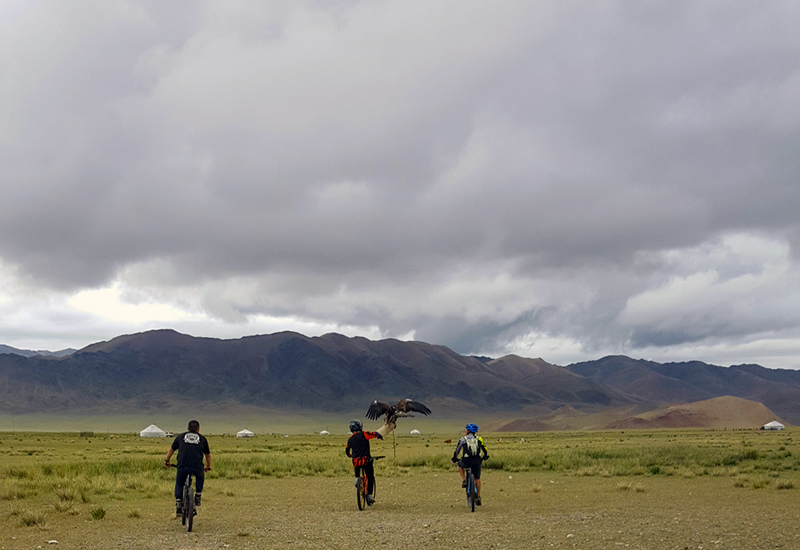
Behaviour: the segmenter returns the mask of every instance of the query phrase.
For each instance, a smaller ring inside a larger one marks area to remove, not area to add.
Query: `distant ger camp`
[[[162,430],[152,423],[151,425],[146,428],[140,432],[140,437],[158,437],[162,438],[167,437],[166,432]]]
[[[785,426],[779,422],[775,421],[772,421],[768,423],[761,427],[761,430],[784,430]]]

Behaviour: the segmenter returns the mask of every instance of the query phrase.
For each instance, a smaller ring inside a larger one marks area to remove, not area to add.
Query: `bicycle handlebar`
[[[165,467],[170,466],[168,467],[177,468],[177,465],[169,463],[168,465],[165,461]],[[206,472],[211,470],[211,468],[207,468],[207,470],[204,466],[203,470],[206,471]]]

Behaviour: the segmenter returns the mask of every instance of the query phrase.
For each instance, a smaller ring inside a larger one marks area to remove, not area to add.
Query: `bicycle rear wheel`
[[[191,532],[193,527],[193,520],[195,513],[194,490],[192,487],[188,487],[186,493],[187,498],[184,507],[184,511],[186,518],[187,532]]]
[[[181,520],[181,524],[185,526],[187,522],[187,497],[188,487],[184,486],[182,495],[181,499],[182,511]]]
[[[467,501],[470,512],[475,512],[475,505],[477,494],[477,490],[475,484],[475,480],[474,476],[471,471],[468,473],[467,496]]]
[[[366,477],[363,473],[363,471],[359,470],[359,473],[356,479],[356,485],[355,483],[357,497],[357,501],[358,509],[362,510],[366,508]]]

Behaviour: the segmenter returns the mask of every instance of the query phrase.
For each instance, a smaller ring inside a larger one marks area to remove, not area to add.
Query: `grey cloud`
[[[407,333],[465,351],[498,350],[525,332],[538,331],[580,340],[587,350],[672,344],[713,337],[725,330],[675,330],[671,323],[620,324],[627,301],[692,268],[684,252],[736,232],[789,240],[796,255],[800,130],[800,68],[796,62],[800,9],[790,3],[658,2],[591,4],[572,2],[509,3],[488,7],[478,3],[317,3],[239,4],[222,9],[209,1],[181,7],[123,1],[70,7],[21,2],[0,22],[2,79],[0,258],[43,287],[73,290],[102,285],[118,278],[168,302],[180,289],[218,318],[243,324],[253,314],[297,316],[325,323],[376,326],[390,337]],[[531,284],[536,300],[519,312],[508,297],[496,314],[467,319],[454,306],[438,315],[421,307],[406,307],[415,287],[423,297],[445,293],[456,272],[488,267],[522,287],[529,281],[571,285],[576,298]],[[682,259],[673,265],[659,254],[674,250]],[[147,274],[130,266],[162,265]],[[246,279],[253,290],[234,288]]]
[[[666,347],[695,342],[700,341],[709,336],[708,334],[692,334],[680,331],[674,332],[668,332],[644,328],[636,328],[631,335],[631,346],[635,349],[648,347],[652,346],[657,347]]]

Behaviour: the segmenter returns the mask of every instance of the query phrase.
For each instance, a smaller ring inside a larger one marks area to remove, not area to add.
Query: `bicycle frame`
[[[187,527],[187,532],[191,532],[193,527],[193,519],[196,514],[195,499],[194,501],[195,493],[192,483],[194,476],[191,472],[189,472],[184,483],[182,495],[182,510],[181,523]],[[176,465],[170,464],[170,466],[177,469]]]
[[[358,466],[356,469],[356,481],[355,485],[357,494],[357,502],[359,510],[364,510],[367,506],[367,495],[368,479],[364,466]],[[375,457],[371,457],[369,463],[371,463],[377,460],[384,458],[384,456],[377,456]],[[376,491],[375,483],[373,485],[373,491],[372,496],[375,497]]]

